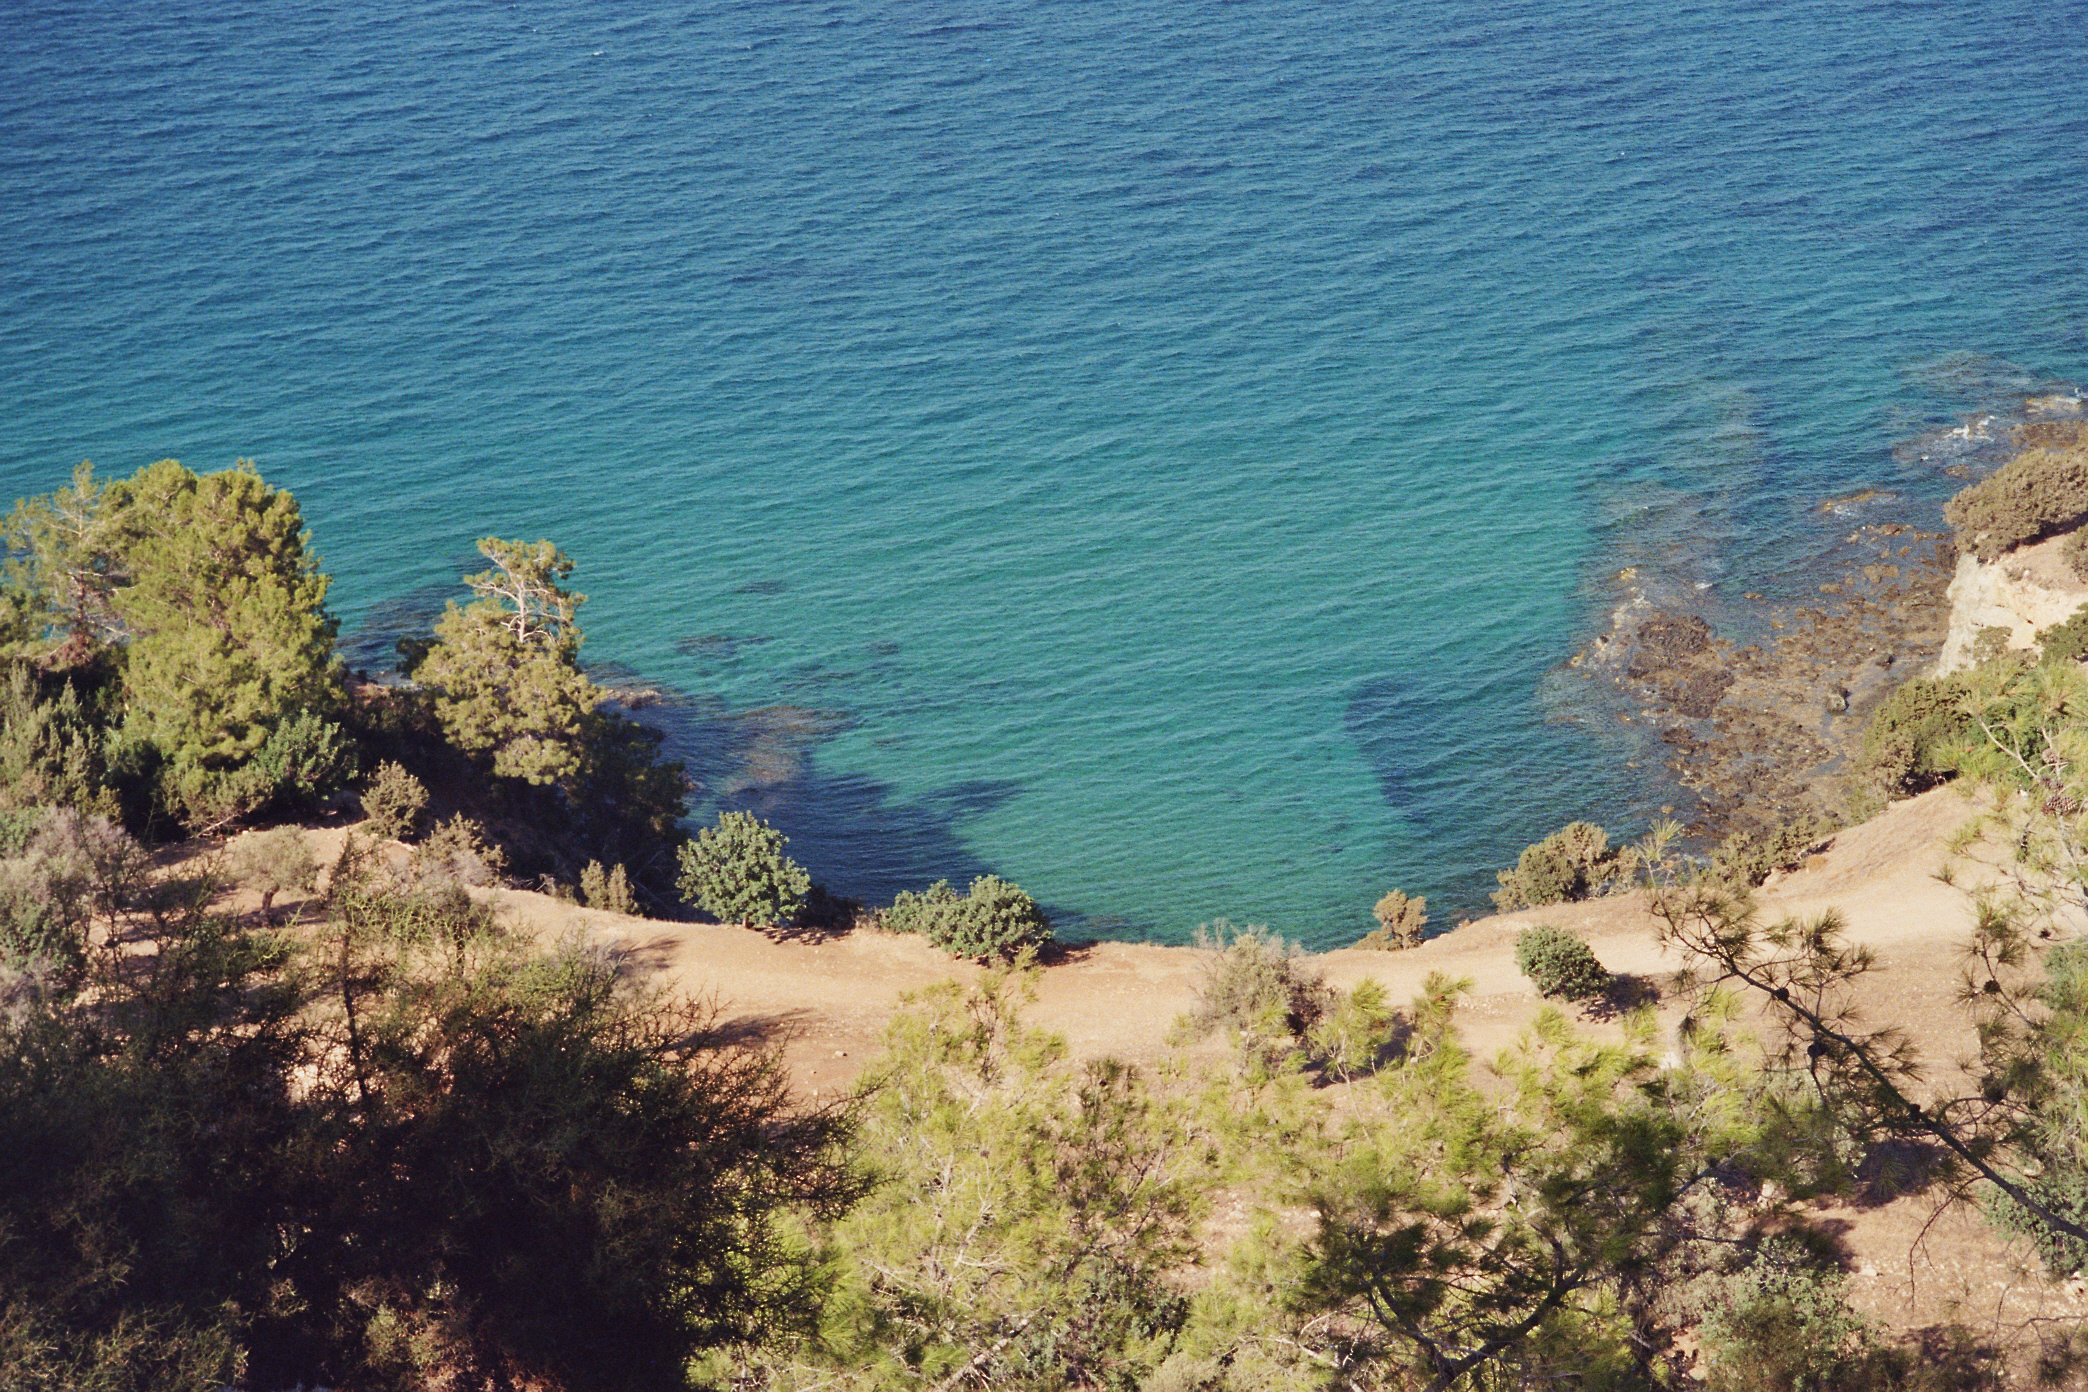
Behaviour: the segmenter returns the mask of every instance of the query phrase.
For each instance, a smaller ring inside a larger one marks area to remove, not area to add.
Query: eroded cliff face
[[[1968,555],[1961,556],[1947,592],[1951,603],[1950,622],[1934,673],[1942,675],[1972,666],[1982,630],[1997,629],[2006,631],[2003,647],[2022,649],[2034,647],[2037,632],[2070,618],[2088,599],[2088,585],[2075,575],[2059,553],[2070,532],[2014,551],[1985,564]]]

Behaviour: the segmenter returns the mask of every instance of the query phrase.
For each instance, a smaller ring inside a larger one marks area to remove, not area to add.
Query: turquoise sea
[[[1872,485],[1911,517],[1956,486],[1904,442],[2041,387],[2088,379],[2088,26],[2078,5],[1450,0],[1411,8],[1328,0],[1179,4],[367,0],[343,7],[13,2],[0,20],[0,493],[47,491],[82,457],[113,473],[168,455],[205,470],[248,456],[301,499],[363,664],[440,606],[482,534],[556,538],[579,562],[591,661],[677,694],[655,709],[701,784],[696,808],[755,807],[831,887],[867,897],[991,869],[1023,883],[1076,928],[1174,940],[1221,914],[1329,945],[1356,937],[1386,887],[1428,894],[1439,923],[1474,909],[1522,844],[1580,814],[1629,829],[1670,799],[1562,664],[1604,621],[1624,564],[1704,597],[1807,589],[1851,524],[1817,502]]]

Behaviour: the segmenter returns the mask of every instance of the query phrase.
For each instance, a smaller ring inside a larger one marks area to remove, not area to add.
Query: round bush
[[[1521,931],[1516,940],[1516,965],[1536,985],[1542,996],[1578,1000],[1602,995],[1611,985],[1612,977],[1581,938],[1561,929],[1544,924]]]
[[[723,921],[763,929],[787,925],[795,919],[811,887],[808,873],[784,853],[788,838],[748,812],[723,812],[716,827],[699,829],[694,840],[681,847],[678,889],[686,900]]]

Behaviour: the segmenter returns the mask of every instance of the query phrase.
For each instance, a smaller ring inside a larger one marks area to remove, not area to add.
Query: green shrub
[[[272,729],[251,762],[252,776],[262,791],[265,807],[304,813],[318,807],[323,801],[349,784],[359,771],[359,754],[353,741],[340,724],[307,710],[298,712]]]
[[[301,813],[311,811],[354,778],[358,765],[357,748],[341,726],[310,711],[300,711],[269,731],[257,752],[245,762],[228,767],[196,759],[178,759],[166,763],[160,773],[158,794],[163,807],[194,832],[210,832],[270,811]]]
[[[1390,1004],[1385,988],[1373,978],[1364,978],[1348,993],[1337,993],[1318,1020],[1305,1032],[1304,1043],[1312,1064],[1330,1079],[1347,1082],[1374,1071],[1401,1026],[1400,1014]]]
[[[1759,833],[1743,829],[1728,835],[1713,853],[1710,871],[1718,879],[1743,889],[1760,885],[1773,873],[1795,869],[1831,836],[1833,824],[1823,817],[1808,817]]]
[[[1937,678],[1914,677],[1901,684],[1880,705],[1866,730],[1857,763],[1857,779],[1889,797],[1910,796],[1957,774],[1959,756],[1974,727],[1961,705],[1969,689],[1963,678],[1956,675]]]
[[[991,874],[976,878],[965,895],[958,896],[947,881],[939,881],[921,893],[902,892],[885,915],[885,925],[890,931],[918,933],[953,956],[982,960],[1007,959],[1051,941],[1051,923],[1030,895],[1008,881]]]
[[[1960,550],[1989,562],[2010,550],[2069,528],[2088,515],[2088,428],[2065,437],[2051,436],[2051,442],[2025,448],[1993,475],[1959,492],[1945,505],[1945,516],[1956,532]]]
[[[2049,662],[2080,662],[2088,659],[2088,605],[2085,605],[2069,618],[2038,632],[2036,638],[2040,651],[2041,660]],[[2076,537],[2088,538],[2088,529],[2083,529]]]
[[[362,797],[363,808],[372,833],[382,838],[404,840],[409,839],[415,830],[428,799],[428,790],[421,781],[396,761],[386,761],[376,768]]]
[[[1388,950],[1415,947],[1423,940],[1423,928],[1427,921],[1425,896],[1410,898],[1400,890],[1394,889],[1381,898],[1372,911],[1379,927],[1358,941],[1356,947]]]
[[[2028,1148],[2038,1161],[2035,1173],[2018,1180],[2035,1200],[2075,1224],[2088,1224],[2088,1156],[2084,1156],[2077,1139],[2076,1100],[2064,1086],[2044,1103]],[[2026,1239],[2054,1278],[2065,1279],[2088,1270],[2088,1243],[2055,1228],[1997,1189],[1989,1189],[1982,1200],[1991,1223]],[[2051,948],[2044,956],[2045,980],[2036,988],[2036,997],[2065,1036],[2077,1037],[2082,1021],[2088,1017],[2088,940],[2076,940]]]
[[[887,932],[926,935],[931,927],[961,899],[946,879],[937,881],[922,891],[901,891],[882,916],[882,925]]]
[[[1900,1387],[1906,1369],[1877,1339],[1873,1329],[1846,1301],[1847,1278],[1840,1272],[1813,1264],[1795,1244],[1772,1239],[1749,1268],[1714,1283],[1701,1332],[1709,1363],[1706,1387],[1713,1392],[1866,1392]]]
[[[1501,887],[1491,896],[1501,912],[1585,899],[1600,893],[1629,874],[1629,866],[1619,850],[1609,847],[1603,827],[1579,820],[1523,850],[1515,870],[1496,873]]]
[[[507,854],[490,839],[484,825],[460,813],[437,826],[414,851],[411,861],[411,878],[421,882],[445,882],[459,886],[489,886],[497,884],[507,868]]]
[[[630,886],[625,866],[620,862],[607,872],[597,859],[584,866],[580,880],[581,901],[588,907],[626,915],[638,914],[638,905]]]
[[[701,829],[679,851],[680,875],[676,884],[685,900],[720,920],[765,930],[793,923],[811,887],[808,873],[784,853],[788,838],[749,812],[721,812],[717,827]]]
[[[1176,1023],[1178,1039],[1194,1039],[1223,1028],[1233,1036],[1245,1068],[1252,1074],[1266,1074],[1301,1065],[1306,1060],[1305,1041],[1328,1015],[1337,998],[1318,973],[1304,965],[1302,949],[1259,924],[1237,927],[1222,918],[1196,930],[1195,945],[1204,953],[1197,1005]]]
[[[1582,939],[1558,927],[1539,925],[1523,930],[1516,938],[1515,957],[1517,968],[1533,982],[1543,996],[1579,1000],[1600,996],[1610,988],[1613,978]]]

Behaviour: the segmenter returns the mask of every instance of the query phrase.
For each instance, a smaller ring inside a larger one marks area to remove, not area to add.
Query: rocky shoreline
[[[1622,719],[1642,726],[1663,745],[1666,771],[1696,804],[1678,812],[1691,837],[1714,840],[1736,831],[1759,832],[1806,818],[1847,819],[1852,810],[1842,776],[1858,749],[1869,717],[1893,686],[1934,666],[1949,628],[1954,549],[1947,535],[1889,523],[1861,528],[1847,539],[1867,558],[1819,588],[1820,602],[1759,610],[1767,639],[1741,644],[1720,635],[1704,616],[1651,602],[1626,574],[1627,598],[1613,611],[1611,627],[1573,660],[1608,676],[1630,700]]]
[[[1571,662],[1622,700],[1613,717],[1637,734],[1645,763],[1659,762],[1681,796],[1679,806],[1666,807],[1700,843],[1818,818],[1839,824],[1868,813],[1847,779],[1872,715],[1894,687],[1911,677],[1961,669],[1987,648],[2032,647],[2036,631],[2068,617],[2088,599],[2088,588],[2058,556],[2064,536],[2021,549],[1987,565],[1959,555],[1949,533],[1911,524],[1903,519],[1861,525],[1842,539],[1837,566],[1807,601],[1771,605],[1752,592],[1740,606],[1711,597],[1693,604],[1687,591],[1630,567],[1617,574],[1610,623]],[[2078,389],[2052,389],[1912,439],[1893,451],[1902,466],[1968,481],[2003,465],[2038,422],[2079,419],[2087,407]],[[1819,513],[1843,517],[1898,498],[1897,491],[1868,488],[1817,504]]]

